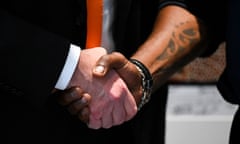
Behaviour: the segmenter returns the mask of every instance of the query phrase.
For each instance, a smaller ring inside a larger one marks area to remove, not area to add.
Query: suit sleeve
[[[0,74],[0,82],[17,88],[22,91],[36,101],[43,100],[43,98],[39,99],[35,97],[44,97],[48,95],[54,87],[62,69],[66,59],[70,45],[69,41],[59,36],[52,33],[46,31],[34,25],[29,24],[24,21],[13,16],[2,10],[0,10],[0,50],[1,48],[0,57],[0,63],[1,67]]]

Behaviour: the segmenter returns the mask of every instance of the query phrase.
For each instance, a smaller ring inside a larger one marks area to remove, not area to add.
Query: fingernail
[[[104,68],[105,70],[104,66],[100,65],[99,65],[95,67],[95,72],[100,73],[104,73]]]
[[[86,98],[82,97],[81,99],[81,103],[84,104],[88,103],[87,102]]]

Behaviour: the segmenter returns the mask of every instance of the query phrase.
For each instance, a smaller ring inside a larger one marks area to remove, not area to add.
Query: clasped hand
[[[141,81],[141,76],[135,66],[131,63],[121,54],[116,52],[109,54],[107,54],[104,48],[97,47],[99,48],[86,49],[81,51],[80,59],[77,67],[70,82],[67,90],[58,92],[59,103],[64,106],[66,106],[71,114],[78,116],[78,118],[87,124],[89,128],[95,129],[104,128],[110,128],[110,127],[122,124],[122,123],[131,119],[136,115],[137,111],[137,106],[140,100],[142,94]]]

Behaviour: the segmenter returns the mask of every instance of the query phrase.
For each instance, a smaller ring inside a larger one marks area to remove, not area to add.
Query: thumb
[[[128,59],[120,53],[116,52],[113,52],[113,53],[102,56],[97,62],[93,71],[93,76],[104,77],[110,70],[114,69],[124,81],[134,96],[137,103],[140,101],[140,96],[142,95],[141,82],[141,75],[137,69],[135,65],[128,61]]]
[[[104,55],[97,61],[95,66],[93,70],[93,75],[95,76],[102,77],[106,75],[111,69],[115,69],[117,71],[124,67],[128,62],[128,61],[122,54],[117,52],[114,52],[110,54]]]

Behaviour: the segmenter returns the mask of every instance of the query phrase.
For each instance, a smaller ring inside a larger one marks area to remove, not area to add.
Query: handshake
[[[67,107],[69,112],[73,115],[77,116],[79,119],[87,124],[89,128],[95,129],[104,128],[109,128],[113,126],[119,125],[133,118],[136,114],[143,95],[142,74],[136,65],[131,62],[126,58],[121,53],[115,52],[108,54],[104,48],[99,47],[95,48],[82,50],[80,54],[80,58],[78,64],[67,89],[63,91],[57,91],[58,99],[60,104]]]

